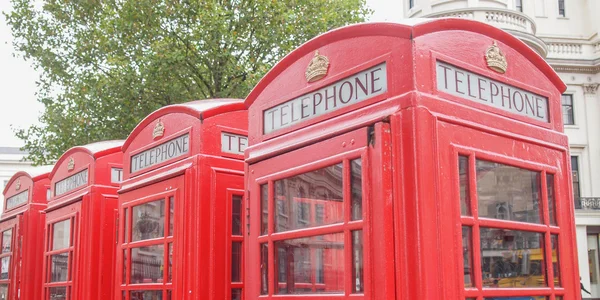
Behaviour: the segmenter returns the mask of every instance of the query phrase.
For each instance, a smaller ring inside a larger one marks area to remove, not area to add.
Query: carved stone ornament
[[[318,51],[315,51],[315,55],[307,67],[305,74],[307,82],[311,83],[319,80],[323,78],[327,75],[329,64],[329,60],[326,56],[320,55]]]
[[[599,90],[600,84],[584,84],[583,86],[584,94],[588,94],[593,95]]]
[[[488,48],[485,55],[486,60],[488,68],[489,68],[499,73],[504,74],[507,69],[507,61],[504,55],[498,46],[496,41],[494,41],[493,45]]]
[[[159,119],[156,124],[154,128],[152,136],[153,136],[153,139],[155,139],[163,136],[164,134],[164,129],[165,131],[164,125],[161,120],[162,119]]]
[[[71,157],[70,156],[67,167],[68,171],[72,171],[74,169],[75,165],[74,159]]]
[[[20,190],[21,186],[21,184],[20,179],[17,179],[15,183],[15,189],[16,191]]]

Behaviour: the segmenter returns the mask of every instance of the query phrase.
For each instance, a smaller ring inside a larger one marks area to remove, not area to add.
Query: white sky
[[[35,93],[37,88],[35,83],[38,78],[39,74],[29,63],[18,57],[13,57],[12,37],[4,15],[0,15],[0,146],[22,146],[23,142],[15,136],[11,127],[26,128],[33,124],[37,124],[43,109],[43,105],[36,101]],[[402,0],[367,0],[367,4],[374,12],[370,21],[396,21],[402,18]],[[10,0],[0,0],[0,11],[10,11],[11,5]]]

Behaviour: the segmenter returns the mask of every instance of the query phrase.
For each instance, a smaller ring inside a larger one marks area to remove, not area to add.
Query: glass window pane
[[[285,275],[283,277],[278,274],[274,277],[279,278],[276,288],[275,294],[309,294],[342,293],[344,290],[344,233],[336,233],[326,235],[280,241],[274,243],[277,256],[275,262],[276,266],[275,270],[279,273],[283,271]],[[323,276],[323,284],[317,284],[313,281],[315,277],[316,272],[319,268],[324,269]],[[317,250],[322,250],[321,254],[322,260],[318,261],[314,258]],[[316,265],[319,263],[323,265]]]
[[[261,257],[261,295],[267,295],[268,293],[268,259],[269,255],[268,254],[268,244],[265,243],[260,245]]]
[[[543,234],[532,232],[480,227],[481,241],[481,263],[484,287],[514,288],[525,287],[543,287],[547,286],[545,267],[544,239]]]
[[[163,291],[161,290],[142,290],[138,291],[130,291],[130,299],[133,300],[159,300],[163,299]]]
[[[473,271],[472,259],[473,255],[472,250],[472,231],[471,227],[466,226],[462,226],[462,233],[463,261],[464,279],[464,283],[465,287],[473,287],[473,274],[472,269]]]
[[[242,259],[241,261],[242,255],[242,243],[240,242],[234,242],[233,241],[231,250],[232,248],[231,256],[232,254],[231,267],[231,281],[234,282],[241,282],[241,267]]]
[[[544,296],[519,296],[517,297],[487,297],[483,299],[485,300],[546,300],[550,299]]]
[[[131,250],[131,270],[130,281],[132,284],[139,283],[163,283],[164,257],[164,245],[154,245],[145,247],[133,248]]]
[[[137,241],[156,238],[164,237],[165,213],[165,199],[154,201],[135,206],[132,209],[132,241]]]
[[[539,207],[540,191],[540,173],[515,167],[487,161],[477,160],[476,164],[477,172],[477,187],[479,214],[480,217],[535,223],[541,223],[541,211]]]
[[[51,255],[51,282],[66,282],[68,277],[68,265],[69,257],[68,253],[60,253],[62,254]]]
[[[0,261],[0,279],[4,280],[9,278],[10,262],[10,256],[9,256],[1,258]]]
[[[169,262],[168,277],[168,281],[166,282],[172,282],[173,270],[172,266],[173,260],[173,243],[169,243],[168,245],[169,251]]]
[[[275,222],[275,231],[278,232],[313,227],[317,225],[314,219],[314,214],[313,209],[316,204],[322,204],[325,209],[325,213],[323,224],[331,224],[343,222],[344,211],[343,204],[343,193],[342,176],[343,165],[340,163],[338,164],[288,178],[280,180],[274,182],[275,190],[275,202],[276,211]]]
[[[8,298],[8,284],[0,284],[0,300],[7,300]]]
[[[124,231],[123,229],[124,237],[124,243],[127,243],[128,241],[128,230],[129,226],[128,219],[128,209],[126,208],[125,207],[123,212],[124,226]]]
[[[468,165],[469,159],[465,156],[459,156],[459,173],[460,193],[460,197],[461,215],[471,215],[470,205],[469,182],[468,169]]]
[[[49,299],[52,300],[65,300],[67,299],[66,294],[66,287],[53,287],[49,288]]]
[[[7,253],[11,252],[12,246],[12,229],[11,229],[4,231],[2,234],[2,253]]]
[[[357,159],[350,162],[351,170],[351,180],[352,206],[351,216],[352,220],[361,220],[362,218],[362,167],[362,163],[361,159]]]
[[[174,205],[175,205],[173,196],[169,197],[169,235],[172,236],[174,235],[174,209],[175,209]]]
[[[172,292],[171,290],[167,290],[167,299],[165,300],[171,300],[172,298]]]
[[[362,230],[352,231],[352,261],[353,265],[352,270],[352,293],[364,293],[363,263],[363,234]]]
[[[122,181],[123,173],[122,168],[111,168],[111,183],[119,183]]]
[[[550,225],[557,225],[556,221],[555,210],[554,189],[554,175],[552,174],[547,174],[546,176],[547,192],[548,203],[549,215],[549,221]]]
[[[233,195],[232,198],[232,235],[241,235],[242,226],[241,223],[241,210],[242,196],[238,195]]]
[[[551,234],[551,239],[552,261],[552,262],[554,278],[554,283],[557,287],[561,286],[560,275],[560,265],[559,258],[558,239],[558,235]]]
[[[53,224],[53,231],[52,250],[67,249],[70,245],[70,235],[71,237],[70,224],[71,220],[68,219],[63,221],[59,222]]]
[[[264,184],[260,186],[261,194],[261,213],[262,211],[261,218],[261,235],[266,235],[268,232],[268,184]]]
[[[126,300],[126,291],[122,291],[122,299],[120,300]]]
[[[242,298],[242,290],[240,289],[232,289],[231,300],[241,300]]]
[[[125,284],[127,283],[127,275],[128,257],[127,255],[128,249],[124,249],[123,252],[123,266],[122,279],[122,283]]]

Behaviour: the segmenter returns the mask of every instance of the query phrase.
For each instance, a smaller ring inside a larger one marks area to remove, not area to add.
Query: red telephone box
[[[41,213],[46,207],[49,193],[50,183],[48,176],[53,166],[40,166],[26,172],[22,171],[15,173],[7,183],[4,190],[4,209],[0,222],[0,234],[2,249],[0,255],[0,300],[14,299],[31,300],[40,299],[42,278],[43,234],[45,215]]]
[[[81,299],[98,300],[112,299],[113,294],[115,245],[116,241],[117,193],[122,176],[122,156],[121,147],[124,141],[105,141],[71,148],[60,157],[50,175],[52,194],[46,210],[45,242],[44,247],[43,300],[77,300]]]
[[[133,131],[123,145],[124,180],[119,193],[120,220],[116,270],[116,299],[131,300],[178,299],[223,299],[240,300],[243,286],[242,277],[242,253],[244,229],[241,218],[244,207],[243,199],[243,151],[247,144],[247,111],[242,100],[227,99],[197,101],[164,107],[147,116]]]
[[[361,24],[333,30],[310,41],[290,53],[265,76],[245,100],[249,111],[249,146],[246,152],[246,188],[249,196],[245,299],[297,299],[299,295],[310,295],[311,299],[441,299],[515,299],[580,299],[567,137],[563,133],[560,96],[566,87],[547,63],[525,44],[502,30],[477,22],[462,19],[412,20],[410,25],[386,23]]]

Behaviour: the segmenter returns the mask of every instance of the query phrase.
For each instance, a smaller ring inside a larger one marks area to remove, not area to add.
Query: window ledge
[[[560,16],[558,17],[557,18],[557,19],[568,20],[570,19],[568,17]]]
[[[580,129],[579,125],[574,124],[572,125],[564,125],[564,128],[567,129]]]

